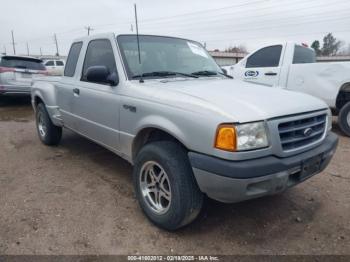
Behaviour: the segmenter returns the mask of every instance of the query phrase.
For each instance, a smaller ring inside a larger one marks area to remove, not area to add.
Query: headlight
[[[235,126],[237,131],[237,149],[238,151],[243,150],[248,150],[261,148],[269,146],[268,145],[268,141],[267,134],[264,122],[254,122],[256,123],[240,124]]]
[[[327,114],[327,132],[331,131],[332,127],[332,123],[333,119],[332,117],[332,113],[330,109],[328,109]]]
[[[268,141],[267,134],[264,122],[254,122],[256,123],[238,124],[234,125],[228,124],[223,124],[218,127],[214,146],[219,149],[229,151],[240,151],[256,149],[266,147],[269,145]]]

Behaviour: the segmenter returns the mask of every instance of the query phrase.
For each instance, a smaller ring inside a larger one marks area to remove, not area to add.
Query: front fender
[[[126,155],[128,160],[132,161],[133,149],[135,138],[142,132],[147,129],[157,129],[165,132],[172,136],[182,143],[184,146],[188,147],[189,145],[183,132],[175,123],[168,119],[164,117],[156,115],[150,115],[146,116],[136,123],[135,124],[134,134],[123,132],[120,133],[120,144],[122,152]]]

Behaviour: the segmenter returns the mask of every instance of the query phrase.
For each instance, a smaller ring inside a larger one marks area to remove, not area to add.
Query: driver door
[[[117,73],[115,58],[113,49],[109,39],[96,39],[90,41],[87,47],[80,80],[73,90],[72,111],[75,119],[74,130],[83,135],[113,150],[118,150],[119,144],[119,112],[120,98],[116,93],[117,87],[104,83],[90,82],[87,78],[87,69],[92,66],[106,66],[110,73]]]
[[[263,48],[259,50],[247,58],[245,66],[241,72],[241,76],[244,81],[256,83],[268,86],[274,86],[278,85],[279,77],[281,69],[280,64],[282,49],[282,45],[276,45]]]

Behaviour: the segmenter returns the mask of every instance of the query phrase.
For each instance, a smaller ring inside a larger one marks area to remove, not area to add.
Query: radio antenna
[[[143,77],[141,60],[140,45],[139,39],[138,26],[137,9],[136,4],[134,4],[135,19],[136,25],[136,35],[137,39],[138,53],[138,57],[139,63],[141,70],[140,79],[140,83],[143,83],[144,82]]]

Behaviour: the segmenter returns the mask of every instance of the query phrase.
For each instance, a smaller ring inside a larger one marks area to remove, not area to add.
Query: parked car
[[[316,56],[314,50],[303,45],[288,43],[272,45],[261,48],[253,52],[233,67],[225,68],[229,74],[238,79],[263,85],[291,90],[306,93],[322,99],[332,108],[335,115],[339,115],[338,122],[341,129],[346,135],[350,136],[350,62],[332,62],[316,63]]]
[[[328,164],[336,150],[338,139],[331,131],[331,112],[323,101],[308,95],[265,87],[229,79],[200,44],[190,40],[168,37],[144,35],[139,36],[141,52],[137,48],[137,37],[133,35],[102,34],[78,39],[71,46],[63,78],[43,79],[35,82],[32,91],[32,102],[36,116],[36,125],[40,140],[47,145],[57,145],[61,139],[63,126],[103,146],[133,164],[133,178],[136,195],[142,210],[153,223],[168,230],[174,230],[188,224],[196,218],[202,207],[204,195],[222,202],[232,203],[273,194],[279,193],[321,172]]]
[[[32,84],[34,79],[38,76],[42,76],[47,74],[47,72],[43,64],[42,65],[42,60],[31,57],[21,56],[13,56],[5,55],[0,58],[0,95],[30,95],[31,89]]]
[[[49,75],[59,76],[63,75],[64,68],[65,64],[65,61],[63,60],[46,60],[45,59],[44,64]]]

